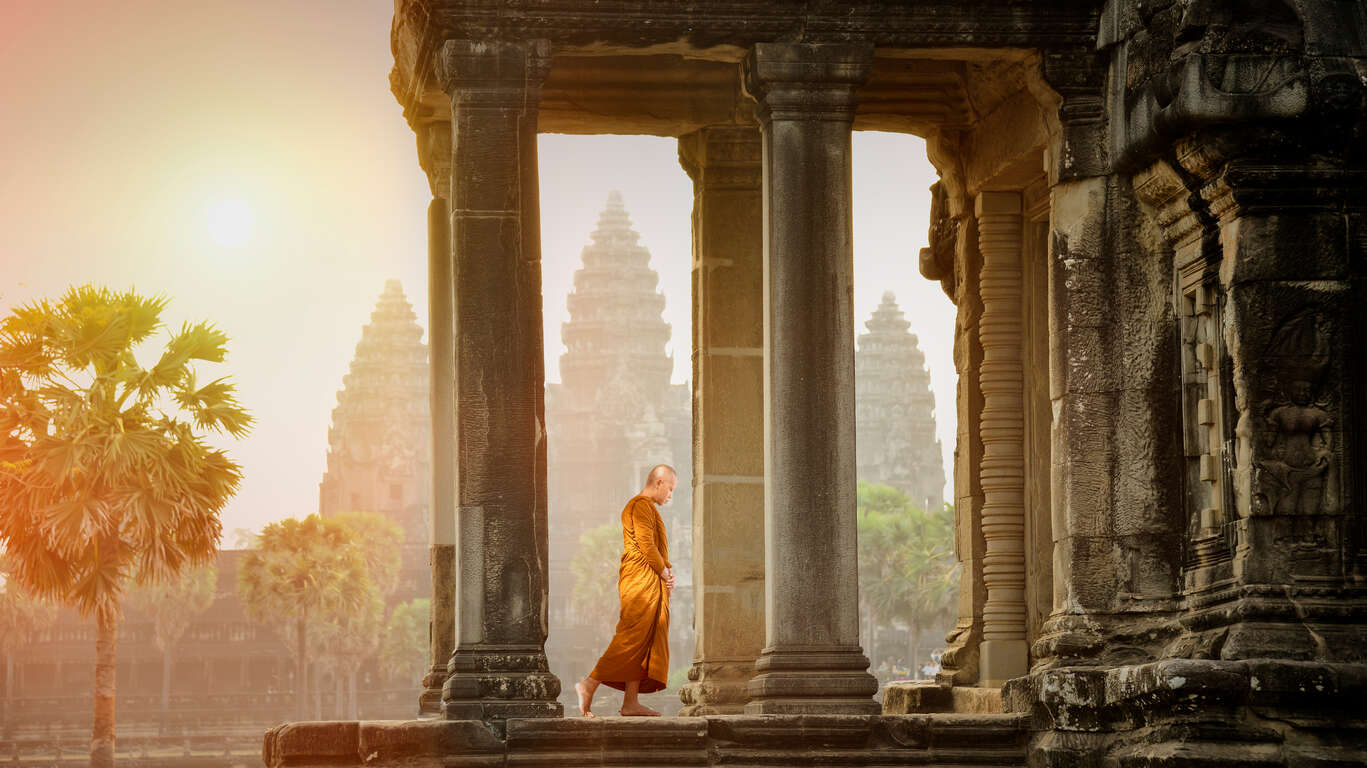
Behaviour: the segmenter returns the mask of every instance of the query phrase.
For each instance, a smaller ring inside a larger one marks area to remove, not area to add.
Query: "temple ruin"
[[[1364,482],[1367,358],[1349,344],[1367,331],[1367,250],[1364,170],[1367,9],[1349,0],[1108,0],[874,2],[397,0],[391,85],[418,137],[418,158],[429,175],[434,439],[432,676],[443,719],[397,723],[297,723],[274,729],[264,744],[269,765],[628,764],[1352,765],[1367,761]],[[646,133],[678,137],[681,162],[694,181],[694,665],[684,694],[693,718],[565,720],[546,661],[547,523],[536,133]],[[920,134],[940,175],[921,271],[956,302],[957,440],[953,482],[962,577],[959,615],[938,681],[887,694],[881,713],[858,639],[855,528],[854,312],[851,304],[850,131],[868,129]]]

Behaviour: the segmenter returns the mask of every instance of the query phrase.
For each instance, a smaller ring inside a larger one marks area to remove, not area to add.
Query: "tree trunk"
[[[307,616],[302,611],[297,621],[296,666],[295,690],[297,719],[301,721],[308,720],[308,673],[306,655],[306,636]]]
[[[919,655],[920,649],[919,644],[920,626],[919,617],[913,616],[909,628],[909,650],[911,655],[910,660],[912,672],[912,678],[919,680],[921,677],[921,666],[919,662]]]
[[[360,720],[357,693],[357,681],[358,673],[354,668],[349,670],[348,675],[348,683],[350,707],[349,719],[354,720]]]
[[[170,687],[173,665],[173,661],[170,650],[163,650],[163,663],[161,683],[161,691],[159,725],[159,736],[165,736],[169,717],[169,701]]]
[[[310,677],[310,688],[313,698],[313,720],[318,721],[322,721],[321,680],[321,675],[316,661],[312,661],[308,664]]]
[[[90,758],[90,768],[114,768],[117,640],[118,618],[110,611],[98,611],[97,618],[96,661],[95,668],[93,723]]]
[[[333,671],[334,693],[335,700],[333,710],[335,719],[342,720],[346,718],[346,701],[343,676],[340,672],[340,665],[334,667]]]
[[[13,680],[15,668],[12,651],[5,654],[5,694],[3,712],[3,725],[0,729],[0,733],[6,741],[11,739],[13,719],[12,713],[13,703]]]

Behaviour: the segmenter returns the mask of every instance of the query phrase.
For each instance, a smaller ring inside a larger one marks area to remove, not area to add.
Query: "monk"
[[[624,550],[619,571],[620,618],[612,641],[589,675],[575,685],[582,717],[592,718],[591,703],[600,683],[624,692],[623,705],[619,713],[624,716],[661,716],[658,712],[640,703],[637,695],[665,689],[669,669],[668,656],[669,596],[674,586],[674,576],[668,556],[665,529],[657,507],[669,502],[677,482],[675,470],[667,465],[658,465],[650,471],[643,491],[628,502],[622,512]]]

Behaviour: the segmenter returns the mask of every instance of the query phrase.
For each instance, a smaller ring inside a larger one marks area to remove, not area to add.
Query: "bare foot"
[[[624,706],[619,712],[620,715],[627,716],[661,717],[660,713],[643,705],[638,703],[630,707]]]
[[[597,717],[591,712],[591,708],[593,693],[583,682],[577,682],[575,687],[578,698],[580,712],[582,717],[589,718]]]

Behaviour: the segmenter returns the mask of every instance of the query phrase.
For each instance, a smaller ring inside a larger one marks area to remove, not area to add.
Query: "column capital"
[[[863,44],[758,43],[747,54],[743,62],[744,88],[758,103],[757,115],[764,124],[773,120],[822,119],[848,122],[853,121],[857,88],[866,82],[871,73],[874,46]]]
[[[735,125],[723,124],[706,127],[680,137],[678,144],[679,162],[695,184],[706,189],[759,189],[761,182],[762,137],[758,125]]]
[[[483,41],[453,39],[445,41],[436,56],[434,75],[443,91],[466,106],[496,108],[518,106],[539,99],[540,88],[550,69],[551,47],[548,40],[512,41]]]

